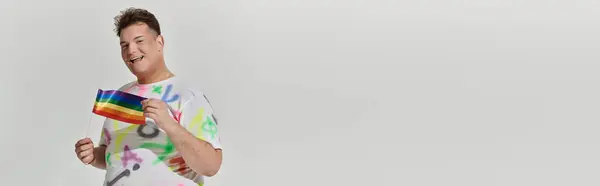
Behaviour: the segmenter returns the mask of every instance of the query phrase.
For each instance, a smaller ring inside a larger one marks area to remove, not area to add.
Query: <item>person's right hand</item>
[[[75,144],[75,152],[79,160],[83,163],[87,165],[93,162],[94,160],[94,145],[91,139],[89,138],[85,138],[80,140]]]

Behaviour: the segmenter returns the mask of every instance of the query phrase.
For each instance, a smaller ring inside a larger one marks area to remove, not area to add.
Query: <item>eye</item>
[[[140,43],[144,42],[142,41],[144,40],[138,40],[135,42]]]
[[[125,45],[121,45],[121,49],[123,50],[127,48],[129,45],[127,44],[123,44]]]

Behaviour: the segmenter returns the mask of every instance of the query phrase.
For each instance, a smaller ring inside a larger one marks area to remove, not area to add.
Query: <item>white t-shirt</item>
[[[179,153],[164,131],[157,126],[152,119],[146,117],[146,125],[131,124],[107,118],[104,123],[99,145],[107,145],[105,157],[107,166],[104,185],[109,186],[193,186],[203,185],[205,178],[188,167]],[[185,128],[196,137],[209,143],[216,149],[220,149],[221,145],[217,131],[217,121],[209,101],[203,93],[184,84],[176,77],[154,83],[141,85],[134,81],[123,86],[119,90],[147,98],[156,98],[165,101],[172,109],[172,116]]]

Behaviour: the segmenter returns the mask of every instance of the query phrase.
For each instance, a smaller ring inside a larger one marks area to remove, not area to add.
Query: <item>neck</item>
[[[141,76],[137,78],[137,82],[140,84],[149,84],[165,80],[174,76],[174,75],[170,70],[165,68],[161,68],[160,70],[157,70],[152,73],[149,74],[144,76]]]

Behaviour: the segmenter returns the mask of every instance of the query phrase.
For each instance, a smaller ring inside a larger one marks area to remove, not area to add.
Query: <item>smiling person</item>
[[[154,15],[146,10],[137,8],[128,8],[115,17],[115,31],[120,40],[121,55],[125,65],[137,79],[126,84],[117,90],[148,98],[142,102],[146,123],[142,125],[126,123],[108,118],[104,122],[100,142],[96,147],[90,138],[84,138],[75,143],[75,153],[81,162],[106,171],[104,185],[111,186],[115,185],[132,186],[166,185],[179,186],[203,185],[205,177],[214,176],[220,170],[222,159],[222,154],[217,127],[217,122],[211,106],[204,93],[194,86],[195,81],[185,81],[179,78],[167,68],[163,55],[164,39],[161,33],[159,22]]]

